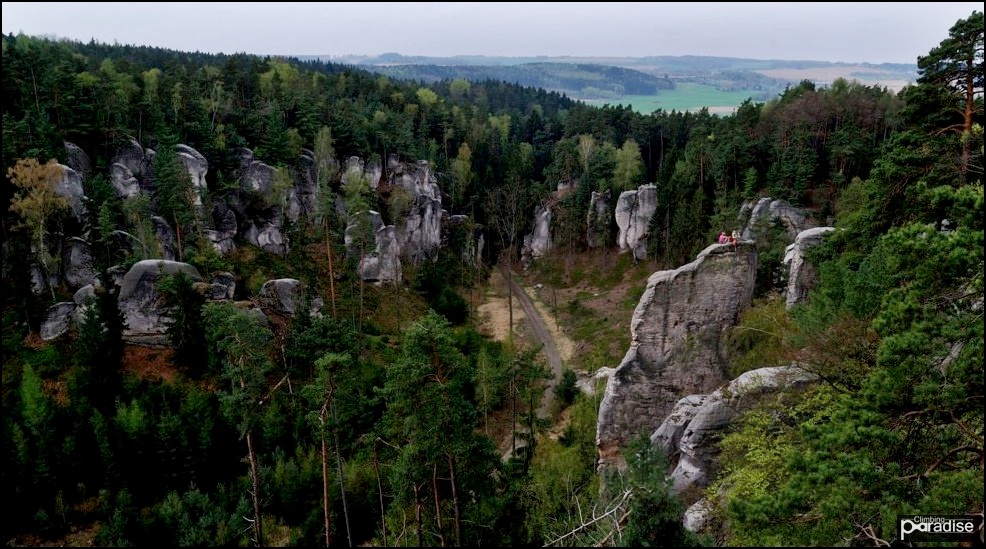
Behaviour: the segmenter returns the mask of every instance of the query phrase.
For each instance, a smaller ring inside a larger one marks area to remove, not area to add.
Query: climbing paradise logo
[[[969,542],[982,541],[982,516],[970,515],[897,515],[897,537],[902,542]]]

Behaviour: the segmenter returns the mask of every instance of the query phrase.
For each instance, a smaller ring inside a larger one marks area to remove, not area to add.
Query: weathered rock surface
[[[288,253],[289,249],[289,240],[283,233],[279,225],[276,220],[266,221],[261,220],[259,226],[251,220],[244,231],[244,237],[246,241],[270,253],[277,255],[284,255]]]
[[[374,250],[362,258],[359,266],[360,274],[365,281],[377,283],[390,282],[399,282],[402,277],[402,266],[400,258],[400,245],[397,232],[393,225],[379,227],[375,234],[375,246]]]
[[[208,163],[204,156],[191,147],[179,143],[176,147],[176,154],[186,169],[190,177],[194,192],[193,199],[194,205],[198,207],[202,207],[202,197],[207,189],[206,176],[208,172]]]
[[[64,334],[67,333],[72,323],[72,314],[76,308],[76,302],[61,302],[55,304],[48,308],[42,321],[40,328],[40,337],[45,341],[49,341],[55,339]]]
[[[259,293],[259,298],[266,306],[272,310],[280,313],[293,315],[299,308],[304,298],[304,286],[302,282],[295,279],[284,278],[278,279],[268,280],[262,287]]]
[[[66,238],[63,250],[63,274],[65,283],[72,289],[78,289],[93,283],[97,275],[88,243],[77,237]]]
[[[611,217],[609,202],[612,196],[608,188],[604,193],[592,192],[587,217],[587,245],[591,248],[599,248],[605,246],[609,238],[609,227]]]
[[[445,213],[441,207],[441,201],[425,194],[415,196],[412,207],[406,216],[399,244],[402,256],[415,265],[436,257],[441,244],[442,228],[442,220]]]
[[[67,200],[72,214],[75,219],[80,222],[84,221],[87,210],[84,203],[85,197],[84,191],[82,185],[82,178],[80,174],[68,166],[60,164],[58,165],[62,170],[62,176],[55,186],[55,192]]]
[[[551,250],[553,245],[551,231],[552,211],[550,205],[542,204],[536,207],[532,232],[524,236],[523,244],[521,253],[523,262],[525,266],[530,266],[537,259],[545,256]]]
[[[160,259],[137,261],[124,276],[121,283],[118,303],[127,327],[123,331],[124,339],[131,343],[162,344],[166,342],[165,334],[167,317],[164,310],[158,286],[163,276],[184,272],[194,282],[200,282],[202,277],[194,266],[184,263]]]
[[[759,240],[764,236],[772,223],[780,223],[788,235],[789,241],[793,241],[798,234],[803,230],[817,226],[814,220],[807,214],[803,208],[796,207],[784,200],[775,200],[769,197],[765,197],[755,201],[747,201],[741,207],[738,221],[743,227],[741,235],[744,240]]]
[[[616,240],[620,250],[630,250],[633,254],[634,258],[638,260],[646,258],[646,245],[649,232],[649,224],[657,208],[657,199],[656,186],[651,184],[641,186],[635,191],[625,191],[619,196],[615,210],[615,217],[619,232]]]
[[[723,383],[728,367],[725,349],[725,330],[737,322],[741,310],[748,308],[752,300],[757,264],[757,249],[751,242],[740,242],[737,246],[713,244],[702,251],[694,261],[675,270],[654,272],[650,278],[631,319],[631,344],[624,358],[608,381],[598,414],[597,439],[601,466],[613,465],[622,466],[621,448],[640,434],[650,435],[668,416],[676,402],[686,395],[708,393]]]
[[[85,151],[75,144],[64,140],[63,145],[67,155],[66,164],[78,173],[84,179],[90,175],[92,167],[90,158]]]
[[[138,179],[128,167],[120,163],[113,163],[110,167],[110,180],[112,185],[116,191],[118,197],[125,199],[134,196],[140,191],[140,187]]]
[[[807,301],[808,293],[818,284],[818,274],[814,265],[806,260],[806,254],[808,250],[822,243],[825,234],[835,230],[833,227],[817,227],[800,232],[793,243],[786,248],[783,263],[789,267],[788,283],[786,297],[786,308],[790,309],[800,303]]]
[[[230,208],[221,200],[214,200],[212,212],[213,227],[205,229],[204,233],[217,251],[224,256],[235,250],[235,238],[237,234],[238,227],[235,212]]]
[[[681,399],[657,430],[650,436],[651,443],[659,447],[666,455],[677,456],[677,463],[670,476],[673,493],[681,494],[694,487],[703,488],[707,486],[712,477],[714,457],[718,454],[717,443],[724,431],[741,412],[756,404],[758,397],[766,392],[799,385],[813,380],[814,376],[795,366],[761,368],[746,372],[708,395],[690,395]]]

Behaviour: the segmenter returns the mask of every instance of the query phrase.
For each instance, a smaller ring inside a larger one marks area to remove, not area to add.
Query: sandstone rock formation
[[[803,230],[817,226],[813,219],[802,208],[796,207],[784,200],[775,200],[769,197],[765,197],[755,201],[747,201],[741,206],[738,221],[743,228],[741,235],[744,240],[757,240],[763,237],[771,223],[777,222],[781,224],[788,235],[789,241],[793,241],[798,234]]]
[[[123,331],[124,340],[130,343],[139,343],[163,345],[166,341],[165,333],[167,318],[158,288],[160,280],[165,276],[183,272],[194,282],[200,282],[202,278],[194,266],[184,263],[159,259],[142,260],[133,265],[123,278],[120,287],[118,306],[122,313],[127,327]]]
[[[532,232],[524,236],[521,254],[523,262],[525,266],[530,266],[533,261],[546,255],[551,250],[553,245],[551,231],[552,211],[550,205],[542,204],[536,207]]]
[[[196,207],[202,207],[202,196],[207,190],[206,176],[208,171],[208,162],[198,151],[184,144],[178,144],[176,147],[176,153],[178,158],[182,163],[188,172],[192,185],[194,191],[193,196],[193,202]]]
[[[793,243],[786,248],[783,263],[789,267],[788,283],[786,297],[786,306],[789,310],[797,304],[806,301],[809,293],[817,284],[818,276],[814,265],[806,260],[806,252],[811,248],[821,243],[825,234],[835,230],[833,227],[817,227],[800,232]]]
[[[737,246],[713,244],[702,251],[694,261],[675,270],[654,272],[651,276],[631,319],[631,344],[624,358],[608,381],[598,415],[597,438],[601,466],[622,465],[621,448],[640,434],[650,435],[665,420],[675,403],[685,395],[708,393],[724,382],[728,366],[725,354],[725,330],[737,322],[740,313],[752,302],[757,263],[757,249],[751,242],[740,242]]]
[[[73,302],[59,302],[48,308],[40,326],[40,336],[42,340],[47,341],[53,340],[66,333],[71,326],[73,315],[77,305]]]
[[[587,245],[591,248],[599,248],[605,246],[609,238],[609,229],[611,218],[609,201],[611,200],[611,194],[608,189],[603,193],[599,193],[592,191],[587,216]]]
[[[636,191],[625,191],[619,196],[615,210],[615,217],[619,232],[617,238],[617,243],[621,251],[630,250],[636,260],[644,259],[646,255],[646,247],[649,230],[649,224],[656,210],[657,204],[656,186],[652,184],[641,185]]]
[[[84,191],[82,185],[82,178],[80,174],[71,168],[61,164],[59,165],[63,172],[61,179],[55,184],[55,192],[67,200],[72,214],[77,221],[83,222],[87,211],[84,203],[85,197]]]
[[[677,463],[670,476],[673,492],[680,495],[693,487],[705,488],[711,479],[713,458],[719,453],[716,444],[722,433],[741,412],[756,403],[756,397],[764,393],[801,384],[813,380],[814,376],[795,366],[761,368],[747,372],[709,394],[687,396],[679,400],[660,426],[650,437],[651,443],[656,445],[667,455],[677,457]]]
[[[259,293],[259,299],[270,309],[279,313],[293,315],[298,311],[304,298],[304,286],[302,282],[295,279],[283,278],[279,279],[268,280],[262,287]]]

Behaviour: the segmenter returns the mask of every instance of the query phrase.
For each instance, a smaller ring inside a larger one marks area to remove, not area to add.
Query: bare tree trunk
[[[516,414],[516,390],[514,376],[512,375],[510,382],[511,404],[511,417],[512,421],[511,436],[511,444],[512,456],[515,456],[516,452],[516,429],[517,425]]]
[[[381,512],[382,540],[384,546],[388,546],[387,534],[387,530],[385,509],[383,495],[379,466],[379,462],[377,454],[376,445],[378,439],[374,439],[372,451],[373,451],[373,464],[378,487],[378,493]]]
[[[254,529],[256,536],[255,542],[257,547],[262,547],[265,545],[264,540],[260,508],[259,485],[259,469],[255,452],[253,446],[253,442],[252,431],[247,431],[246,436],[248,451],[248,459],[250,464],[252,489],[251,495],[252,499],[254,514]]]
[[[441,509],[441,504],[437,480],[437,462],[433,464],[432,486],[433,492],[433,498],[435,505],[436,519],[437,533],[439,540],[439,545],[443,547],[445,546],[445,542],[443,530],[443,525]]]
[[[322,412],[320,414],[321,453],[323,484],[323,513],[325,533],[325,547],[331,547],[331,519],[329,471],[328,464],[328,451],[325,433],[325,420],[324,415],[327,402],[323,404]]]
[[[512,344],[513,340],[513,328],[514,324],[513,320],[512,295],[513,294],[511,281],[512,279],[512,243],[509,250],[508,248],[507,269],[505,276],[508,293],[508,315],[509,320],[508,325],[508,342]]]
[[[452,455],[448,455],[448,461],[451,485],[453,501],[454,519],[454,524],[455,546],[461,546],[461,521],[460,502],[458,496],[458,491],[455,470],[455,461]]]
[[[333,319],[337,319],[336,300],[336,294],[334,284],[334,278],[333,256],[331,246],[331,226],[328,219],[330,214],[326,211],[325,229],[326,249],[329,273],[330,297]]]
[[[351,548],[353,546],[349,519],[347,502],[345,493],[343,472],[341,462],[341,456],[339,448],[338,432],[336,426],[338,423],[334,401],[330,406],[332,413],[334,422],[333,429],[333,434],[337,466],[337,476],[340,488],[341,498],[343,506],[344,519],[346,527],[347,539]]]
[[[415,482],[413,485],[413,490],[415,505],[415,526],[416,530],[417,544],[419,547],[423,547],[422,530],[421,504],[419,496],[419,487]]]

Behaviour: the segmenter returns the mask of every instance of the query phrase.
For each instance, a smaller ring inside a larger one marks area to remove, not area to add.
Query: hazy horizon
[[[2,2],[2,33],[158,47],[190,52],[339,57],[399,53],[406,56],[567,57],[595,57],[704,56],[767,60],[818,61],[853,63],[913,63],[945,39],[951,26],[984,7],[980,2],[913,3],[573,3],[248,3],[235,5],[219,3],[49,3]]]

